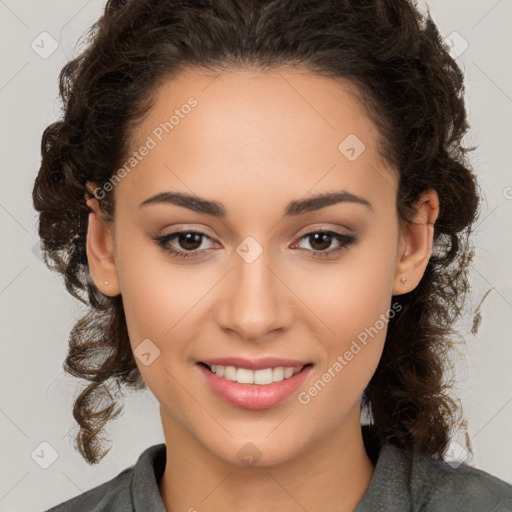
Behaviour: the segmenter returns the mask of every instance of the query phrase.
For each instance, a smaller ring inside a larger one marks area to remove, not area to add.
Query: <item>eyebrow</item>
[[[141,202],[138,208],[153,204],[172,204],[192,210],[196,212],[203,213],[220,218],[225,218],[227,214],[225,206],[220,202],[208,200],[194,195],[190,195],[180,192],[174,192],[170,191],[159,193]],[[365,206],[372,210],[373,208],[370,202],[363,198],[343,190],[336,192],[319,194],[306,199],[296,200],[289,202],[284,211],[284,216],[294,216],[309,212],[316,211],[331,205],[342,203],[351,203],[360,204]]]

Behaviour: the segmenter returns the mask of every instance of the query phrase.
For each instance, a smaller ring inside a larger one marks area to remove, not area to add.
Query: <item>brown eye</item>
[[[208,250],[206,249],[198,249],[200,248],[204,238],[211,239],[211,238],[202,232],[190,231],[178,231],[155,239],[158,245],[164,250],[173,256],[184,258],[194,258],[199,256],[202,253]],[[177,241],[173,244],[171,244],[172,241]]]
[[[327,232],[321,233],[315,233],[308,235],[311,245],[314,250],[323,251],[327,249],[331,246],[332,240],[333,239],[332,235]]]
[[[180,246],[185,249],[191,251],[196,250],[200,247],[202,240],[202,235],[198,233],[194,232],[179,232],[175,238]]]
[[[339,253],[349,246],[355,244],[357,241],[356,237],[328,230],[318,230],[306,234],[301,237],[300,240],[308,240],[312,249],[311,257],[316,258],[326,258],[335,255]],[[331,250],[327,250],[333,242],[337,242],[340,246]]]

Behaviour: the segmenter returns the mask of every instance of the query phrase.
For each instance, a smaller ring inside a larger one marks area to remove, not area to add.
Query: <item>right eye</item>
[[[202,238],[212,239],[204,233],[196,231],[177,231],[164,236],[154,238],[159,246],[174,257],[187,258],[195,258],[200,257],[201,254],[207,251],[207,249],[198,250],[201,245]],[[174,241],[175,239],[185,250],[176,249],[170,242]]]

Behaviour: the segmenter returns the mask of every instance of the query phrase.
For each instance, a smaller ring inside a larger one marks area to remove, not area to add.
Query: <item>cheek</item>
[[[188,385],[190,368],[198,352],[195,342],[206,338],[198,318],[204,311],[205,300],[218,280],[218,274],[210,268],[194,269],[189,265],[181,265],[172,261],[172,257],[144,240],[133,244],[133,237],[126,245],[126,249],[122,252],[122,240],[118,245],[121,255],[118,262],[119,276],[129,337],[139,371],[149,388],[160,403],[166,403],[169,410],[187,412],[191,406],[188,394],[183,392],[183,385]],[[146,364],[148,358],[138,358],[141,353],[151,353],[150,364]]]
[[[132,345],[136,347],[141,340],[147,338],[158,340],[177,340],[176,332],[187,319],[186,316],[202,296],[207,292],[209,280],[196,277],[198,272],[191,272],[190,267],[173,263],[172,257],[139,234],[135,242],[133,236],[125,238],[124,245],[122,238],[118,243],[118,251],[122,255],[117,262],[118,273],[128,328]]]
[[[335,294],[327,300],[316,303],[323,321],[328,327],[328,332],[322,337],[321,358],[317,366],[315,377],[310,383],[298,396],[298,403],[306,407],[307,415],[305,421],[312,425],[316,424],[315,418],[321,418],[325,429],[334,428],[339,422],[358,401],[377,368],[384,346],[389,321],[400,313],[390,301],[390,295],[386,293],[382,281],[375,280],[368,284],[358,282],[359,286],[351,287],[349,279],[344,282],[346,294]],[[367,279],[378,277],[368,273]]]
[[[378,365],[384,345],[389,321],[399,314],[399,309],[391,303],[391,292],[395,268],[395,248],[376,235],[367,246],[351,253],[339,265],[326,268],[302,281],[300,294],[307,299],[316,315],[315,323],[323,325],[321,338],[322,354],[316,384],[304,394],[302,403],[315,402],[317,407],[334,407],[331,413],[341,413],[343,408],[357,400],[366,387]]]
[[[296,267],[288,271],[287,282],[294,283],[293,290],[296,295],[314,314],[314,322],[319,325],[323,325],[327,340],[335,342],[354,338],[366,328],[371,326],[389,309],[395,270],[395,249],[389,242],[385,244],[378,236],[367,236],[360,246],[349,249],[339,260],[332,264],[310,263],[303,267]]]

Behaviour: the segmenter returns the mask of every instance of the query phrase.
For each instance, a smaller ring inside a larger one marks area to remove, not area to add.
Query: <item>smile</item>
[[[226,402],[236,407],[255,410],[271,408],[283,402],[293,394],[302,384],[314,367],[312,363],[305,364],[304,366],[267,368],[263,369],[253,370],[241,367],[218,365],[208,365],[200,361],[196,366],[204,377],[211,391]]]
[[[253,370],[244,368],[238,368],[234,366],[212,365],[206,365],[212,373],[227,380],[244,384],[268,385],[273,383],[282,381],[291,377],[301,371],[303,367],[280,367],[257,370]]]

